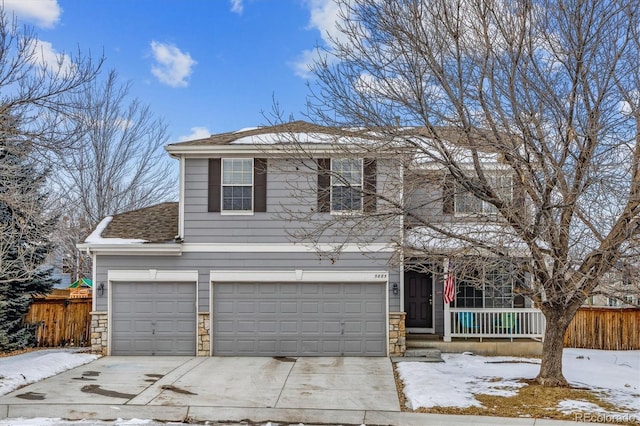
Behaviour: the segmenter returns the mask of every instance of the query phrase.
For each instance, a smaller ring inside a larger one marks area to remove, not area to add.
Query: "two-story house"
[[[180,162],[179,200],[105,218],[79,248],[93,256],[93,270],[92,350],[115,355],[385,356],[401,354],[405,348],[405,325],[410,332],[439,334],[446,339],[469,334],[457,318],[464,307],[478,320],[477,310],[496,309],[491,317],[492,325],[501,314],[525,305],[507,290],[508,272],[497,272],[495,276],[505,280],[503,293],[485,296],[481,288],[463,289],[454,303],[443,303],[442,295],[449,253],[435,251],[425,258],[425,239],[416,237],[422,230],[397,212],[407,197],[418,195],[428,201],[430,193],[423,188],[408,189],[398,153],[360,149],[369,142],[358,130],[329,128],[300,122],[213,135],[208,138],[168,145],[165,150]],[[454,218],[456,211],[472,207],[454,191],[451,199],[418,203],[420,208],[429,208]],[[420,264],[443,265],[423,270],[414,267]],[[442,187],[429,191],[442,195]]]

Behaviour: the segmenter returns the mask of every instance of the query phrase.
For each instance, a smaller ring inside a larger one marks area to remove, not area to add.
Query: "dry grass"
[[[506,397],[479,394],[474,397],[484,406],[463,408],[453,407],[435,407],[427,408],[421,407],[415,411],[407,408],[404,393],[404,385],[398,374],[394,363],[394,374],[398,391],[398,395],[402,411],[412,412],[463,415],[473,415],[520,418],[524,417],[533,418],[576,421],[576,414],[566,414],[558,409],[559,403],[566,400],[577,400],[594,404],[609,412],[622,414],[619,408],[601,399],[598,394],[590,390],[571,388],[554,388],[544,387],[532,381],[522,381],[527,384],[518,390],[516,396]],[[638,426],[640,421],[630,421],[626,422],[620,421],[615,424]],[[494,381],[500,381],[497,377]]]

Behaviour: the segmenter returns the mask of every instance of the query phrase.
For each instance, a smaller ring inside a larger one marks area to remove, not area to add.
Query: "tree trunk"
[[[564,335],[569,324],[563,316],[549,315],[545,315],[547,320],[546,325],[543,346],[541,368],[536,380],[540,385],[551,387],[556,387],[560,386],[565,387],[569,386],[562,372],[562,360],[564,344]]]

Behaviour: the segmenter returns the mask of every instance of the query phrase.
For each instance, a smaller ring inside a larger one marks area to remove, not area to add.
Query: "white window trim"
[[[254,207],[255,198],[254,189],[255,185],[254,178],[254,158],[234,158],[221,158],[220,174],[221,172],[220,181],[220,211],[221,215],[253,215],[255,206]],[[238,160],[243,161],[250,160],[251,164],[251,184],[229,185],[224,185],[224,161]],[[236,186],[251,187],[251,210],[224,210],[224,186]]]
[[[338,183],[339,184],[334,185],[334,178],[338,179],[333,165],[334,160],[350,160],[347,158],[330,158],[330,169],[331,173],[330,180],[330,213],[333,215],[355,215],[363,213],[364,203],[363,191],[364,185],[364,159],[362,158],[358,159],[360,163],[360,182],[359,186],[360,190],[360,208],[356,210],[334,210],[333,205],[333,190],[334,186],[347,187],[357,187],[354,185],[346,185]]]

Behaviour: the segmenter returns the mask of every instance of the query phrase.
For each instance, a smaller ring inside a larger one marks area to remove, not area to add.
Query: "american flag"
[[[444,289],[444,293],[443,298],[445,303],[451,303],[455,298],[455,280],[453,271],[451,261],[449,261],[447,271],[447,275],[445,280]]]

